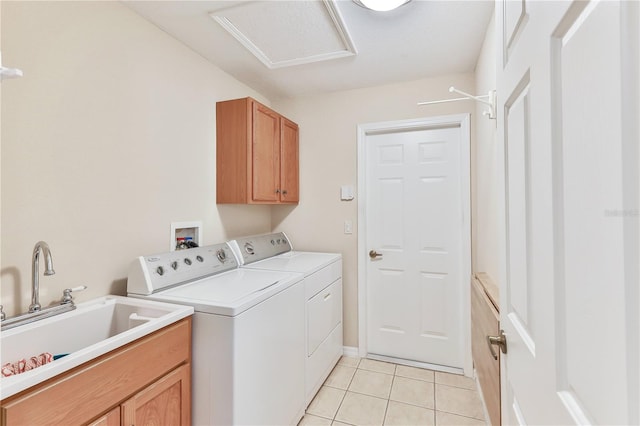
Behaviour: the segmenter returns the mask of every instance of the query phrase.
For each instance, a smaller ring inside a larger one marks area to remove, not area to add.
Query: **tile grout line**
[[[476,388],[472,389],[466,388],[468,387],[464,387],[448,384],[445,383],[433,382],[442,386],[446,386],[452,388],[460,389],[469,391],[474,392],[478,392]]]
[[[349,391],[349,388],[358,369],[359,363],[360,365],[361,360],[359,360],[357,365],[356,365],[354,373],[349,381],[345,390],[345,394],[344,394],[336,411],[332,419],[332,423],[336,421],[337,414],[338,414],[346,396]]]
[[[342,398],[335,413],[332,417],[331,421],[332,423],[336,421],[336,417],[343,403],[345,398],[346,398],[347,391],[345,391],[345,393]]]
[[[436,410],[439,412],[466,418],[481,421],[486,422],[486,420],[485,419],[481,419],[467,415],[454,412],[447,411],[443,410]]]
[[[355,394],[369,397],[384,400],[388,400],[391,398],[387,398],[369,394],[355,391],[351,390],[346,390],[349,392]],[[423,408],[427,408],[426,407],[410,403],[406,403],[401,401],[397,401],[395,402],[400,402],[405,404]],[[343,390],[345,389],[333,388],[331,389]]]
[[[437,402],[435,386],[438,385],[443,386],[449,388],[464,390],[477,393],[479,391],[476,389],[470,389],[456,386],[448,384],[434,382],[434,406],[436,407],[434,410],[434,415],[438,412],[445,413],[457,416],[475,420],[486,422],[486,419],[482,418],[482,419],[464,414],[461,413],[437,409]]]
[[[383,371],[367,369],[361,367],[362,361],[366,358],[360,358],[355,366],[345,365],[341,366],[354,368],[354,373],[351,377],[346,387],[345,392],[334,415],[331,419],[332,423],[337,421],[337,415],[341,408],[348,392],[384,400],[386,399],[386,403],[382,421],[384,426],[391,401],[391,394],[396,377],[422,382],[429,383],[433,386],[433,424],[436,425],[437,412],[444,413],[480,421],[485,421],[485,419],[481,419],[467,415],[438,409],[436,393],[436,387],[439,385],[450,388],[464,390],[471,392],[477,392],[477,389],[471,389],[464,387],[451,384],[438,383],[436,379],[436,373],[434,370],[434,377],[432,381],[426,379],[415,377],[406,377],[398,374],[398,364],[388,363],[393,365],[393,372],[389,373]],[[349,389],[352,384],[356,374],[359,371],[383,374],[392,376],[392,381],[389,389],[389,393],[387,398],[380,397],[361,392],[353,391]],[[407,402],[403,402],[403,404],[415,407],[429,410],[429,408],[424,406]],[[322,385],[338,390],[344,390],[337,387]]]
[[[391,395],[387,398],[382,397],[349,389],[344,389],[337,387],[329,385],[323,385],[323,386],[338,390],[345,390],[352,393],[384,400],[391,400],[390,397]],[[430,381],[401,376],[393,375],[385,373],[380,373],[392,376],[392,386],[396,377],[403,379],[407,379],[430,384],[435,386],[435,383]],[[394,402],[398,402],[405,405],[409,405],[414,407],[426,409],[430,410],[435,411],[435,409],[414,403],[405,401],[397,401],[393,400]],[[367,372],[371,370],[366,370],[360,369]],[[454,412],[450,414],[455,414]]]
[[[395,381],[396,375],[395,377],[395,373],[397,369],[397,364],[394,368],[394,373],[392,377],[392,380],[391,385],[389,389],[389,393],[386,404],[385,409],[382,420],[382,425],[384,426],[386,422],[386,417],[391,399],[391,393],[393,389],[393,385]]]
[[[437,426],[437,407],[436,388],[436,381],[435,372],[434,374],[433,393],[433,404],[434,408],[433,417],[433,424]]]

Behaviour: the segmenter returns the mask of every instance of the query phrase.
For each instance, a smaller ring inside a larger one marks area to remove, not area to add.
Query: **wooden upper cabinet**
[[[217,203],[250,204],[274,204],[297,203],[299,199],[298,125],[251,98],[243,98],[229,101],[218,102],[216,106],[217,137]]]

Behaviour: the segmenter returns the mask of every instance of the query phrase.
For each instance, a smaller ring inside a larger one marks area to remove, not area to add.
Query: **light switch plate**
[[[351,220],[345,220],[344,223],[344,234],[352,234],[353,232],[353,225]]]

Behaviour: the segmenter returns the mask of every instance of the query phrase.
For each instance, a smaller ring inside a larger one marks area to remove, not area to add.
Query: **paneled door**
[[[279,115],[270,109],[254,101],[252,112],[253,127],[252,144],[252,170],[253,187],[252,199],[255,201],[276,202],[280,199],[277,190],[280,186],[280,137],[281,133]]]
[[[639,362],[639,208],[638,149],[639,86],[638,59],[640,5],[636,2],[596,1],[566,1],[560,2],[506,1],[496,3],[498,46],[498,148],[504,154],[504,231],[501,258],[501,324],[506,335],[507,351],[502,358],[502,417],[504,424],[636,424],[640,423]]]
[[[468,115],[422,122],[396,123],[389,127],[365,128],[364,147],[366,153],[365,208],[366,243],[361,247],[366,265],[366,328],[367,354],[463,369],[467,350],[469,298],[468,292],[469,266],[469,174],[469,148]]]

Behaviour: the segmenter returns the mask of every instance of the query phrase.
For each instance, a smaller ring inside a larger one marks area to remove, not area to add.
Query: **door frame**
[[[366,154],[366,142],[367,136],[382,133],[398,132],[416,129],[424,129],[450,127],[460,127],[462,144],[460,148],[460,177],[462,197],[461,202],[462,212],[462,240],[461,279],[465,282],[471,279],[471,237],[470,146],[471,142],[470,125],[470,113],[459,114],[395,121],[359,124],[357,128],[357,167],[358,223],[358,277],[357,281],[358,295],[358,355],[364,358],[367,354],[367,259],[366,253],[368,249],[366,231],[368,224],[365,206],[367,197],[366,176],[367,165]],[[462,323],[469,325],[462,330],[463,367],[465,376],[473,377],[473,369],[471,349],[470,287],[463,284],[461,301]]]

